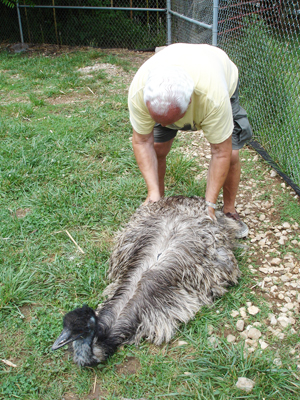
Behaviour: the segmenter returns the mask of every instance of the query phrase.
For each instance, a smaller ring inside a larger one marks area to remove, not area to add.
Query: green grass
[[[171,343],[158,347],[143,342],[139,347],[129,346],[122,348],[106,363],[95,368],[80,369],[74,365],[67,351],[51,352],[51,346],[61,330],[62,314],[85,303],[95,308],[101,300],[101,293],[107,283],[105,274],[115,233],[146,197],[146,188],[135,161],[130,140],[131,134],[127,106],[127,85],[123,75],[111,77],[104,70],[84,79],[77,69],[96,63],[111,63],[120,67],[130,79],[137,68],[131,60],[92,50],[51,57],[0,54],[1,70],[0,93],[0,264],[0,359],[13,361],[17,368],[10,367],[0,362],[0,399],[52,400],[63,399],[118,399],[124,398],[170,399],[295,399],[300,397],[299,383],[293,376],[298,373],[295,361],[290,359],[286,348],[296,343],[293,335],[288,335],[283,344],[275,340],[270,349],[245,356],[242,344],[229,345],[225,339],[228,330],[233,329],[234,321],[230,315],[231,311],[244,306],[246,301],[252,301],[261,308],[262,319],[267,317],[269,310],[267,303],[249,288],[254,284],[247,268],[246,254],[237,253],[242,275],[239,285],[233,288],[211,308],[203,308],[192,322],[182,327]],[[177,140],[175,146],[177,150],[170,155],[166,182],[168,194],[205,195],[205,180],[198,182],[195,178],[202,168],[200,163],[181,154],[182,140]],[[278,200],[282,220],[299,217],[297,202],[282,194]],[[256,385],[252,393],[241,392],[234,385],[240,375],[256,380]],[[263,172],[255,170],[256,163],[249,161],[245,163],[244,183],[249,178],[264,180]],[[210,347],[208,341],[210,325],[220,341],[218,348]],[[67,230],[83,250],[83,255],[68,237]],[[124,367],[134,361],[134,373],[128,374]],[[272,362],[279,354],[283,365],[277,368]],[[272,188],[265,187],[265,196],[272,196]],[[178,339],[188,342],[185,346],[178,346]],[[248,160],[249,154],[245,149],[244,155]],[[249,323],[256,321],[251,316]]]

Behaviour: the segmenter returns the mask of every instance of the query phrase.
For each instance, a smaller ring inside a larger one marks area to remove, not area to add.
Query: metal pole
[[[218,11],[219,1],[217,0],[213,0],[213,20],[212,37],[212,45],[217,46],[217,42],[218,26]]]
[[[22,26],[21,17],[19,7],[19,3],[17,3],[17,11],[19,26],[21,41],[22,44],[24,44],[24,39],[23,35]]]
[[[55,33],[56,37],[57,45],[59,45],[58,34],[57,26],[56,15],[55,8],[53,8],[53,15],[54,21]],[[52,0],[52,3],[54,7],[55,5],[55,0]]]
[[[38,8],[45,9],[49,8],[54,9],[52,8],[59,9],[69,9],[100,10],[111,10],[128,11],[132,10],[133,11],[142,11],[157,12],[161,11],[162,12],[166,12],[166,8],[157,8],[159,9],[153,8],[140,8],[120,7],[100,7],[92,6],[88,7],[84,6],[67,6],[39,5],[28,5],[24,4],[26,5],[19,5],[19,8]]]
[[[171,32],[171,13],[170,15],[171,7],[171,0],[167,0],[167,45],[170,45],[172,43]]]
[[[169,12],[170,14],[182,19],[186,21],[190,22],[194,24],[208,29],[212,29],[213,26],[196,20],[185,16],[171,10]]]

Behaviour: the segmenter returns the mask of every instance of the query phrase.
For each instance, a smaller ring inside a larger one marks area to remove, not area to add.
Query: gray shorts
[[[251,138],[253,134],[252,129],[249,122],[246,111],[239,105],[239,82],[235,91],[230,100],[232,109],[234,126],[232,136],[232,149],[237,150],[241,149]],[[154,141],[157,143],[161,143],[166,142],[174,138],[177,134],[178,130],[168,128],[164,127],[159,124],[155,124],[154,131]],[[190,129],[184,129],[184,128],[180,130],[192,130]]]

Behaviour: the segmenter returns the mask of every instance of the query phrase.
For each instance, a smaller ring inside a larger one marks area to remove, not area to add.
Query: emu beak
[[[82,335],[80,334],[74,337],[72,337],[72,334],[70,330],[65,328],[60,335],[53,345],[52,348],[53,352],[54,351],[66,345],[67,344],[76,340]]]

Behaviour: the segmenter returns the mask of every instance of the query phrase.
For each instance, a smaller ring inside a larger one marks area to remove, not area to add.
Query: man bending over
[[[166,169],[166,159],[178,130],[202,130],[211,147],[211,158],[207,177],[206,202],[209,216],[214,219],[217,199],[221,188],[223,187],[223,212],[229,217],[239,221],[240,227],[237,237],[246,237],[248,233],[248,226],[241,221],[235,207],[235,202],[239,184],[241,168],[239,157],[239,151],[252,136],[252,131],[245,110],[239,105],[238,88],[238,68],[221,49],[209,45],[195,44],[173,44],[156,54],[144,63],[136,74],[130,86],[128,100],[131,122],[133,129],[133,149],[139,167],[147,185],[148,195],[145,203],[158,201],[164,194],[164,180]]]

